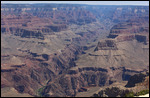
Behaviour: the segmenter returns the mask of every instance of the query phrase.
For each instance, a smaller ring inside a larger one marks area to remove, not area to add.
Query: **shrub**
[[[149,90],[143,90],[135,94],[134,92],[130,92],[126,94],[125,93],[125,97],[132,97],[137,96],[144,95],[149,93]]]
[[[136,92],[136,96],[144,95],[149,93],[149,90],[143,90],[137,93]]]
[[[38,89],[37,91],[37,95],[38,97],[42,97],[44,95],[42,93],[45,88],[45,86],[43,86],[43,87]]]
[[[130,92],[126,94],[125,97],[134,97],[134,93],[132,92]]]

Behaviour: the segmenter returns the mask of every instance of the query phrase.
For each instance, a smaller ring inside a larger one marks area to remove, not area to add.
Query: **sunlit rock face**
[[[33,96],[67,97],[76,96],[80,92],[89,90],[85,88],[98,87],[105,87],[117,82],[128,81],[132,75],[146,71],[148,71],[149,65],[149,7],[145,6],[101,6],[65,4],[2,4],[1,7],[1,68],[1,87],[3,88],[8,87],[13,88],[20,93],[27,93]]]

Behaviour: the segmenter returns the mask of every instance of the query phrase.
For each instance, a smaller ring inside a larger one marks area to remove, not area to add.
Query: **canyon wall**
[[[22,4],[24,5],[16,4],[1,4],[1,43],[2,41],[1,50],[1,86],[2,88],[9,87],[13,87],[20,93],[27,93],[33,96],[60,96],[58,97],[67,96],[76,96],[77,93],[84,91],[88,87],[101,87],[108,86],[116,82],[127,81],[133,75],[147,70],[149,63],[148,58],[149,60],[149,41],[149,7],[145,6],[101,6],[83,5],[49,4]]]

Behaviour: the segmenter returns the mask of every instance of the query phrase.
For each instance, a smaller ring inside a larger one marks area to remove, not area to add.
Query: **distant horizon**
[[[94,5],[119,5],[117,6],[121,5],[124,6],[124,5],[139,6],[149,6],[149,1],[1,1],[1,4],[47,4],[45,3],[50,4],[79,4]]]

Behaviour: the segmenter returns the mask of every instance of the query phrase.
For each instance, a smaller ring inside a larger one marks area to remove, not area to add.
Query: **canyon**
[[[135,85],[137,81],[133,80],[138,78],[138,74],[143,73],[149,73],[149,6],[117,6],[97,5],[71,4],[1,4],[1,89],[3,93],[2,96],[11,96],[12,92],[16,93],[16,96],[49,97],[80,97],[85,92],[89,91],[93,88],[97,88],[97,90],[91,93],[85,95],[89,97],[96,92],[97,94],[99,91],[101,96],[104,92],[108,92],[114,89],[119,89],[112,86],[121,86],[123,90],[121,92],[128,93],[126,89],[131,88],[133,91],[138,92],[144,89],[148,89],[149,81],[142,83],[149,74],[143,76],[142,80],[138,80],[141,84],[137,88]],[[120,92],[119,96],[124,96]],[[106,94],[110,96],[114,94]]]

